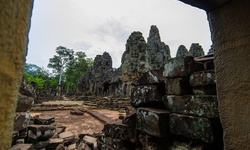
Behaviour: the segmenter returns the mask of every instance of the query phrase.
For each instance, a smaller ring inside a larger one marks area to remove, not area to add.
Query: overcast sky
[[[149,35],[150,25],[156,25],[160,32],[161,40],[170,47],[172,57],[175,57],[178,46],[182,44],[189,50],[191,43],[200,43],[207,54],[211,44],[210,33],[206,13],[202,10],[190,6],[182,3],[176,0],[35,0],[34,5],[29,36],[29,42],[27,59],[27,63],[35,64],[41,67],[47,67],[49,60],[55,53],[56,47],[63,46],[76,51],[81,51],[86,52],[87,56],[94,59],[97,54],[102,54],[105,50],[110,54],[113,60],[113,67],[118,68],[121,63],[121,57],[125,49],[126,40],[133,31],[141,31],[146,41]]]

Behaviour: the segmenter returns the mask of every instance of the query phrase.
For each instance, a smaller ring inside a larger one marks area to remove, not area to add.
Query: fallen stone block
[[[98,149],[97,142],[97,138],[96,138],[89,136],[87,136],[87,135],[83,137],[83,142],[84,142],[90,147],[94,150],[97,150]]]
[[[64,126],[56,126],[56,131],[54,135],[53,134],[52,138],[58,138],[60,133],[65,132],[66,127]]]
[[[12,146],[16,144],[17,143],[18,135],[19,137],[19,132],[17,131],[13,131],[12,134]]]
[[[151,135],[158,137],[164,137],[169,135],[169,114],[171,113],[163,109],[145,108],[138,108],[137,111],[137,116],[136,129],[137,129]]]
[[[210,70],[211,71],[204,71],[194,72],[190,77],[190,85],[193,87],[199,86],[214,85],[216,84],[216,81],[215,72]]]
[[[136,111],[133,111],[133,112],[126,116],[122,121],[123,124],[130,126],[135,126],[136,124]]]
[[[205,146],[201,145],[193,145],[192,143],[192,147],[190,143],[181,142],[175,141],[173,141],[173,143],[169,150],[202,150],[206,149]]]
[[[159,79],[156,74],[153,73],[149,71],[149,72],[144,73],[137,79],[133,80],[133,83],[132,84],[137,86],[140,85],[153,85],[158,84],[163,81]]]
[[[142,132],[142,133],[139,134],[139,140],[142,146],[142,148],[140,149],[147,150],[167,150],[169,148],[170,144],[169,139],[166,137],[161,137],[163,138],[157,137],[155,137]]]
[[[77,149],[80,150],[91,150],[91,149],[88,145],[83,142],[82,142],[78,145]]]
[[[187,138],[204,141],[204,142],[208,143],[212,143],[214,139],[212,128],[212,126],[210,120],[206,118],[190,116],[178,114],[171,114],[170,117],[169,124],[171,133],[176,134],[174,135],[179,135],[183,136]]]
[[[70,144],[67,149],[68,150],[75,150],[77,148],[76,143],[72,143],[74,144]]]
[[[166,94],[169,95],[181,95],[192,94],[192,88],[189,83],[189,79],[187,78],[180,78],[168,79],[169,78],[165,79],[165,84]]]
[[[53,123],[54,121],[55,123],[55,117],[47,116],[41,116],[34,118],[34,124],[41,125],[49,125]]]
[[[30,123],[31,117],[30,113],[26,112],[22,113],[17,113],[14,120],[14,131],[20,131],[27,128],[27,127]]]
[[[28,97],[30,96],[23,95],[19,93],[18,96],[16,111],[17,112],[25,112],[29,110],[34,102],[34,98],[32,97]]]
[[[70,114],[75,115],[83,115],[84,113],[78,109],[74,109],[70,111]]]
[[[49,141],[39,141],[34,145],[35,149],[39,149],[39,150],[46,147],[49,143]]]
[[[192,115],[210,118],[219,118],[217,96],[209,95],[186,95],[182,96],[170,95],[166,95],[163,97],[163,101],[168,111],[183,114]]]
[[[28,141],[33,142],[31,143],[35,143],[39,140],[43,140],[41,141],[47,140],[53,136],[56,130],[55,126],[47,125],[29,125],[28,128]]]
[[[35,150],[32,144],[17,144],[13,146],[10,150]]]
[[[63,132],[59,134],[59,138],[62,138],[64,140],[64,144],[67,145],[68,145],[72,144],[76,142],[76,138],[72,132],[70,131],[65,131],[67,132]]]
[[[188,56],[184,58],[178,57],[169,59],[165,65],[165,70],[163,72],[163,76],[167,78],[171,78],[186,77],[190,76],[193,72],[204,70],[204,65],[201,63],[195,61],[193,57],[189,56]]]
[[[64,140],[61,138],[53,138],[49,139],[49,142],[47,146],[46,145],[46,149],[56,149],[58,145],[62,144],[63,146]]]
[[[162,86],[160,87],[156,85],[141,85],[143,86],[138,86],[133,89],[131,95],[131,100],[130,102],[132,106],[137,108],[138,107],[162,107],[163,105],[162,101],[161,100],[162,96],[166,94],[165,93],[164,84],[162,90]]]
[[[98,137],[98,142],[97,142],[99,149],[114,150],[134,150],[135,148],[135,144],[131,143],[133,142],[128,141],[120,140],[122,139],[113,138],[106,136],[102,136]]]
[[[134,127],[131,127],[122,123],[122,120],[118,120],[114,121],[111,121],[105,124],[103,130],[103,131],[106,136],[110,136],[110,137],[119,139],[124,140],[132,141],[132,143],[135,139],[135,131]]]

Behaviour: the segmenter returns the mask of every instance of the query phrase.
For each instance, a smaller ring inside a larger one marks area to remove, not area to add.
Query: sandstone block
[[[134,111],[134,112],[126,116],[122,121],[123,124],[131,126],[135,126],[136,124],[136,111]]]
[[[47,116],[40,116],[36,118],[34,118],[34,124],[41,125],[49,125],[54,122],[55,122],[55,117]]]
[[[171,114],[169,124],[171,133],[176,134],[174,135],[179,135],[183,136],[187,138],[199,140],[209,143],[213,142],[214,138],[212,130],[212,126],[210,120],[206,118],[190,116],[178,114]]]
[[[38,140],[43,140],[41,141],[47,140],[53,136],[55,132],[56,131],[55,126],[45,125],[29,125],[28,128],[28,137],[29,141],[34,142]]]
[[[135,132],[134,128],[129,126],[122,123],[122,120],[115,120],[117,121],[112,121],[105,124],[103,130],[103,131],[105,135],[105,136],[109,136],[113,138],[117,138],[123,140],[128,140],[129,142],[129,140],[133,141],[135,138]]]
[[[131,150],[135,149],[135,145],[129,141],[125,141],[120,139],[114,138],[112,138],[108,136],[100,136],[98,139],[98,146],[100,149],[113,150]]]
[[[155,74],[149,71],[150,72],[143,73],[139,78],[134,80],[133,83],[135,85],[146,85],[159,84],[161,81]]]
[[[193,57],[188,56],[188,57],[183,58],[179,57],[173,58],[168,61],[165,65],[165,69],[163,73],[163,76],[167,78],[171,78],[184,77],[190,76],[193,72],[200,71],[204,69],[204,67],[202,63],[195,62]]]
[[[214,85],[216,84],[216,80],[215,73],[214,71],[200,71],[198,72],[194,72],[190,77],[190,85],[193,87],[199,86]]]
[[[72,144],[76,142],[76,138],[72,132],[70,131],[65,131],[67,132],[63,132],[58,135],[60,139],[61,137],[64,141],[64,144],[67,145],[68,145]]]
[[[159,107],[163,106],[161,99],[164,94],[165,96],[165,91],[162,91],[158,86],[154,85],[141,85],[143,86],[138,86],[133,89],[131,95],[131,102],[130,102],[132,106],[137,107]]]
[[[13,146],[10,150],[35,150],[32,144],[17,144]]]
[[[164,137],[168,135],[169,135],[169,114],[171,114],[167,111],[162,109],[144,108],[138,108],[137,111],[137,118],[136,129],[137,129],[151,135],[158,137]]]
[[[50,141],[49,142],[46,148],[47,149],[56,149],[58,145],[65,143],[63,142],[65,141],[61,138],[52,138],[48,140]]]
[[[29,110],[34,102],[34,98],[32,97],[27,96],[20,94],[18,94],[18,100],[16,110],[16,112],[25,112]]]
[[[170,95],[166,95],[163,97],[163,101],[168,111],[169,111],[182,114],[192,115],[210,118],[219,118],[218,106],[217,97],[212,95],[190,95],[180,96]]]
[[[170,144],[169,139],[166,137],[155,137],[142,132],[142,133],[139,134],[139,140],[142,146],[142,149],[149,150],[167,150],[169,148]]]
[[[98,149],[97,144],[97,138],[96,138],[89,136],[87,136],[87,135],[83,137],[83,139],[84,143],[88,144],[89,147],[92,147],[93,150],[97,150]]]
[[[175,78],[173,79],[165,79],[165,84],[166,94],[169,95],[181,95],[192,94],[192,89],[189,83],[189,79],[185,78]]]
[[[19,131],[24,129],[27,128],[28,124],[29,125],[31,119],[31,115],[29,113],[25,112],[21,113],[16,114],[14,121],[14,129],[15,131]]]

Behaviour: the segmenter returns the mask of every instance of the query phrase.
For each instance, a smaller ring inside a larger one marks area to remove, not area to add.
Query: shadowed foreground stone
[[[56,127],[55,126],[45,125],[29,125],[28,128],[28,140],[33,143],[38,141],[39,140],[47,140],[53,136],[56,131]]]
[[[170,132],[176,135],[181,135],[188,138],[199,140],[209,143],[212,143],[214,139],[210,120],[206,118],[197,117],[184,115],[178,114],[171,114],[170,117],[169,125],[170,125]]]
[[[138,108],[137,111],[137,120],[136,129],[137,129],[151,135],[158,137],[164,137],[168,135],[169,135],[169,127],[168,123],[169,117],[170,112],[167,111],[162,109],[144,108]]]
[[[105,135],[105,136],[109,136],[113,138],[117,138],[123,140],[133,141],[134,138],[135,140],[135,130],[134,128],[129,126],[122,123],[122,120],[115,120],[117,121],[112,121],[105,124],[103,130],[103,131]]]
[[[45,116],[40,116],[36,118],[34,118],[34,124],[41,125],[49,125],[54,122],[55,122],[55,117]]]
[[[142,149],[145,150],[167,150],[170,144],[169,140],[167,139],[169,138],[164,137],[162,138],[158,137],[154,137],[145,133],[143,133],[143,132],[139,134],[139,140],[142,146]]]
[[[35,150],[33,145],[31,144],[17,144],[13,146],[10,150]]]
[[[175,78],[173,79],[165,79],[165,84],[166,94],[169,95],[179,95],[192,94],[192,89],[189,83],[189,80],[186,78]]]
[[[100,136],[98,139],[98,146],[100,149],[113,150],[131,150],[135,149],[135,145],[132,143],[128,141],[126,141],[119,139],[113,138],[106,136]]]
[[[216,83],[215,72],[213,71],[199,71],[201,72],[196,72],[191,75],[190,78],[190,85],[194,87],[197,86],[215,85]]]
[[[31,115],[29,113],[25,112],[21,113],[16,114],[14,121],[14,131],[19,131],[23,129],[27,128],[28,124],[29,124],[31,119]]]
[[[190,95],[180,96],[170,95],[166,95],[163,97],[163,101],[166,107],[169,111],[182,114],[193,115],[210,118],[219,118],[218,105],[217,98],[216,96],[208,95]]]

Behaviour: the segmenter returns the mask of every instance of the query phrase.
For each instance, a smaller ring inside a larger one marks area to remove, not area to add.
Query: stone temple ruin
[[[165,43],[161,41],[159,31],[156,26],[151,26],[149,36],[146,42],[141,32],[133,32],[129,37],[126,44],[126,49],[122,56],[122,63],[119,69],[112,69],[112,57],[106,52],[101,55],[97,55],[94,61],[94,66],[88,71],[87,75],[79,80],[77,100],[82,100],[85,104],[108,108],[125,109],[126,115],[119,118],[120,119],[106,121],[103,130],[102,134],[95,136],[95,144],[90,145],[89,149],[120,150],[130,150],[134,149],[139,150],[198,150],[223,149],[223,132],[219,116],[216,92],[216,82],[213,59],[213,49],[209,50],[209,54],[205,55],[201,46],[197,43],[193,43],[188,51],[185,46],[180,45],[174,58],[171,58],[169,48]],[[37,129],[31,125],[27,128],[33,132]]]

